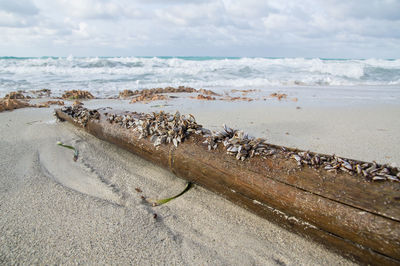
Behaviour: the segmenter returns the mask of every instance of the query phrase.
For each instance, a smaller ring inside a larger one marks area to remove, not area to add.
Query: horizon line
[[[75,56],[71,54],[67,56],[45,55],[39,56],[5,56],[1,55],[0,59],[21,59],[44,58],[70,58],[68,57],[77,58],[162,58],[160,59],[167,58],[180,58],[184,59],[193,58],[198,58],[221,59],[236,59],[249,58],[253,59],[257,58],[268,59],[304,59],[311,60],[309,59],[332,60],[366,60],[371,59],[392,60],[396,60],[400,59],[400,58],[379,58],[375,57],[365,58],[355,58],[345,57],[341,58],[317,57],[303,57],[299,56],[299,57],[265,56],[199,56],[195,55],[185,56],[181,56],[173,55],[175,56],[167,55],[133,55],[125,56],[121,55],[113,56],[109,55],[87,56]]]

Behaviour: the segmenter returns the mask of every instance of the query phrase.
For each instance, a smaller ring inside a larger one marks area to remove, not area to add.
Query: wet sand
[[[180,192],[185,186],[185,182],[172,174],[112,145],[99,140],[67,123],[56,122],[51,109],[20,109],[12,112],[0,112],[0,163],[1,167],[0,220],[0,262],[10,264],[21,263],[62,264],[82,263],[99,264],[179,264],[202,265],[207,264],[240,265],[260,264],[265,265],[308,265],[312,264],[337,265],[350,265],[349,261],[317,244],[285,230],[255,215],[200,187],[195,187],[181,197],[159,207],[150,207],[141,200],[141,194],[150,198],[163,198]],[[218,129],[222,123],[245,130],[255,136],[265,137],[271,143],[339,155],[352,158],[400,165],[399,150],[399,106],[363,106],[349,107],[304,106],[297,110],[298,103],[269,104],[264,102],[236,103],[185,101],[179,99],[175,101],[141,104],[128,104],[126,100],[94,100],[84,103],[88,107],[101,107],[110,106],[116,109],[143,111],[163,110],[173,112],[192,113],[205,128]],[[72,160],[73,152],[56,145],[57,140],[77,147],[80,153],[77,163]],[[144,193],[138,193],[135,188],[140,188]]]

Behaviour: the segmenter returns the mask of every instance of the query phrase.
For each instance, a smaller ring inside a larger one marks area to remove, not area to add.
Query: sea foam
[[[52,57],[30,58],[4,57],[0,58],[0,92],[6,92],[19,89],[26,90],[47,88],[55,92],[59,92],[68,89],[86,89],[100,94],[120,90],[184,85],[199,88],[219,88],[226,89],[235,88],[246,89],[276,86],[283,88],[297,86],[366,86],[370,85],[381,86],[400,86],[400,60],[369,59],[363,60],[346,59],[294,58],[225,58],[203,57],[70,57]]]

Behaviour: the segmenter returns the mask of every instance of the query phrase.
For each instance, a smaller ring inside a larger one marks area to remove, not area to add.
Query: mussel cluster
[[[136,113],[131,113],[122,115],[114,114],[110,114],[106,113],[107,119],[106,119],[108,122],[118,124],[118,125],[127,129],[133,128],[136,127],[135,121],[136,121],[135,117],[136,117],[140,114]]]
[[[298,152],[289,152],[290,158],[295,159],[298,165],[301,166],[307,165],[314,168],[322,168],[330,172],[336,173],[339,171],[345,172],[352,175],[354,174],[358,174],[363,176],[369,180],[376,181],[382,181],[387,180],[396,182],[400,182],[400,172],[398,168],[392,167],[387,165],[377,164],[376,162],[370,163],[347,159],[341,158],[335,155],[331,156],[312,153],[304,151]]]
[[[377,181],[389,181],[400,182],[400,169],[386,165],[377,164],[376,162],[370,163],[341,158],[335,155],[323,155],[306,151],[300,151],[272,145],[267,143],[265,139],[251,137],[240,130],[235,130],[223,124],[223,130],[215,132],[204,128],[196,122],[195,118],[190,114],[186,116],[179,113],[171,114],[161,111],[147,114],[143,113],[106,114],[108,122],[117,124],[124,128],[133,130],[139,132],[139,139],[144,138],[150,138],[150,141],[156,146],[163,144],[171,143],[177,147],[181,143],[190,135],[194,133],[203,136],[206,140],[202,143],[207,145],[209,150],[215,150],[221,145],[228,155],[234,156],[238,160],[244,160],[256,156],[294,159],[299,167],[307,166],[316,169],[323,169],[332,173],[344,172],[353,175],[357,174],[363,176],[368,180]],[[100,114],[95,110],[89,110],[79,105],[71,107],[63,107],[61,110],[74,118],[74,121],[85,126],[90,119],[99,119]]]
[[[154,146],[158,146],[167,143],[172,143],[177,147],[186,138],[193,133],[202,134],[203,131],[202,126],[197,124],[193,115],[187,115],[189,116],[182,115],[178,112],[172,115],[172,114],[161,112],[155,112],[148,114],[122,115],[109,114],[106,119],[112,123],[117,123],[121,126],[127,128],[132,128],[140,133],[139,139],[150,137],[150,141],[154,143]]]
[[[265,156],[277,154],[277,149],[273,148],[271,145],[267,144],[265,140],[260,138],[254,138],[249,136],[242,131],[232,129],[223,124],[223,131],[213,132],[204,135],[205,139],[204,144],[207,144],[209,150],[217,148],[219,143],[222,143],[226,150],[227,154],[235,156],[237,160],[244,160],[249,157],[252,157],[256,155],[261,155]]]
[[[324,169],[330,172],[336,173],[341,171],[352,175],[357,174],[361,175],[369,180],[376,181],[382,181],[387,180],[396,182],[400,182],[400,172],[398,168],[391,167],[387,165],[380,165],[375,162],[371,163],[360,162],[355,160],[341,158],[335,155],[331,156],[327,155],[323,155],[306,151],[298,151],[287,149],[283,147],[277,147],[266,143],[264,139],[250,137],[242,131],[236,130],[223,125],[223,130],[204,135],[206,139],[203,143],[208,145],[209,150],[217,148],[221,142],[225,149],[227,154],[234,156],[238,160],[244,160],[249,157],[259,155],[264,157],[272,155],[281,158],[290,158],[295,160],[299,167],[306,166],[316,169]]]
[[[89,109],[85,108],[80,105],[75,105],[71,106],[65,106],[61,108],[61,111],[72,117],[74,121],[75,122],[83,126],[85,128],[89,120],[94,119],[98,119],[100,118],[100,114],[97,110],[93,109]]]

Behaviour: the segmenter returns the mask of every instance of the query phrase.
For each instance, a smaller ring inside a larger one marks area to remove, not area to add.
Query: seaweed
[[[152,203],[153,206],[159,206],[164,204],[170,201],[179,197],[184,194],[188,191],[189,191],[193,184],[192,182],[188,182],[187,185],[183,191],[176,195],[172,197],[158,200]]]
[[[73,150],[74,150],[74,155],[73,160],[76,161],[77,161],[78,157],[78,153],[79,154],[77,149],[75,147],[68,145],[63,144],[63,143],[59,141],[58,140],[57,145]]]

